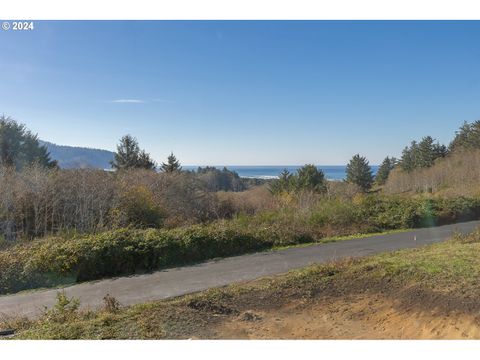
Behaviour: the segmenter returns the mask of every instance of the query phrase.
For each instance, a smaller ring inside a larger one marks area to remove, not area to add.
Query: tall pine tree
[[[161,168],[162,172],[170,173],[174,172],[181,171],[181,165],[179,161],[177,159],[172,152],[168,157],[166,163],[162,163]]]
[[[150,170],[154,170],[156,166],[155,162],[150,158],[150,155],[143,150],[140,150],[138,142],[132,135],[126,135],[121,138],[120,142],[117,146],[117,151],[114,156],[114,159],[111,163],[113,169],[119,170],[124,169],[141,168]]]
[[[378,185],[382,185],[386,182],[391,171],[395,167],[397,160],[393,157],[391,158],[387,156],[383,161],[378,169],[378,170],[375,177],[375,181]]]
[[[371,168],[367,159],[363,157],[358,154],[356,154],[350,161],[346,169],[346,181],[355,184],[360,187],[364,191],[368,191],[371,187],[373,183],[373,177]]]
[[[325,176],[322,170],[318,170],[317,167],[311,164],[307,164],[297,170],[297,175],[295,178],[295,185],[298,190],[307,190],[319,193],[325,193],[327,190],[327,185],[326,181]]]

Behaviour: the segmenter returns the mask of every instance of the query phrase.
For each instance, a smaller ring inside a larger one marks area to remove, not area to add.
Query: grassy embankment
[[[480,211],[479,200],[465,198],[447,199],[365,196],[352,202],[333,200],[325,200],[306,212],[289,208],[265,212],[252,216],[240,216],[234,219],[176,229],[149,229],[145,230],[121,229],[98,234],[72,237],[52,237],[13,246],[0,251],[0,294],[12,293],[28,289],[55,286],[125,274],[141,273],[163,268],[199,262],[204,260],[293,245],[335,240],[347,235],[434,225],[478,218]]]
[[[105,309],[93,311],[78,310],[76,303],[63,298],[54,309],[49,310],[38,320],[17,319],[4,322],[1,326],[17,329],[17,338],[30,339],[99,339],[116,338],[120,339],[205,338],[221,338],[227,336],[222,332],[227,322],[238,321],[250,327],[261,328],[265,323],[259,314],[271,312],[277,317],[285,305],[300,301],[302,312],[323,300],[325,304],[331,304],[340,299],[345,300],[361,294],[372,299],[380,294],[383,299],[395,299],[394,311],[404,314],[413,310],[428,314],[434,309],[451,321],[461,314],[470,316],[474,324],[480,309],[478,279],[480,275],[480,231],[469,235],[456,236],[451,241],[415,249],[405,250],[363,258],[310,267],[275,277],[258,280],[253,282],[216,289],[174,299],[122,308],[112,299],[107,299]],[[419,318],[419,327],[426,327]]]

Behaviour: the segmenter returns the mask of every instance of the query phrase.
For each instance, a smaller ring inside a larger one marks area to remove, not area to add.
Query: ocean
[[[230,170],[238,173],[240,177],[248,178],[271,179],[278,178],[278,175],[285,169],[291,172],[294,172],[302,166],[225,166]],[[346,165],[318,165],[317,168],[323,171],[328,180],[344,180],[346,176]],[[196,170],[199,166],[183,166],[183,170]],[[373,174],[375,174],[378,168],[375,164],[371,166]],[[219,169],[223,169],[223,166],[214,166]]]

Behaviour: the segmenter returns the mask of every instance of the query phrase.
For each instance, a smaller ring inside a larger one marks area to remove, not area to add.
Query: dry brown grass
[[[480,150],[472,150],[468,151],[457,151],[445,158],[439,159],[431,168],[418,169],[408,173],[398,169],[392,171],[382,191],[387,194],[412,193],[419,193],[426,192],[448,197],[462,196],[475,197],[480,196]]]
[[[279,205],[279,203],[269,191],[267,185],[257,186],[242,192],[229,192],[221,191],[216,193],[216,196],[219,202],[218,217],[221,218],[232,216],[233,214],[240,213],[251,215],[259,211],[276,209]]]

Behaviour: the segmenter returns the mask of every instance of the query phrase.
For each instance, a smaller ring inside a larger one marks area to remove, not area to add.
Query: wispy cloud
[[[127,103],[134,104],[141,104],[154,102],[155,103],[172,103],[173,101],[171,100],[159,98],[153,98],[155,99],[150,99],[146,100],[142,99],[116,99],[108,101],[106,102],[111,103],[118,103],[129,104]]]
[[[118,99],[110,101],[112,103],[142,103],[146,103],[146,101],[139,99]]]

